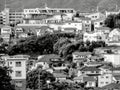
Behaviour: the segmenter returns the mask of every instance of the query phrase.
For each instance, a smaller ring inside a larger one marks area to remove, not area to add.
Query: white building
[[[111,62],[113,65],[118,66],[120,65],[120,54],[114,53],[116,54],[103,54],[105,62],[106,61],[107,62]]]
[[[98,33],[95,32],[91,33],[87,33],[87,32],[83,34],[83,40],[84,42],[88,41],[92,42],[93,41],[100,41],[104,40],[105,37],[103,33],[99,32],[101,33],[97,32]]]
[[[99,12],[95,12],[97,13],[92,13],[88,15],[85,16],[92,19],[90,20],[96,20],[100,18],[105,18],[105,15]]]
[[[120,9],[119,11],[107,11],[105,12],[106,16],[106,17],[110,15],[117,14],[119,14],[120,13]]]
[[[98,87],[102,87],[110,84],[113,82],[113,78],[112,74],[103,74],[99,76],[98,77]]]
[[[12,71],[12,73],[9,73],[12,79],[12,81],[15,85],[17,87],[21,89],[19,90],[25,90],[26,86],[26,67],[27,69],[26,63],[29,57],[30,56],[24,55],[16,55],[14,56],[3,56],[2,59],[5,60],[5,66],[10,67]]]

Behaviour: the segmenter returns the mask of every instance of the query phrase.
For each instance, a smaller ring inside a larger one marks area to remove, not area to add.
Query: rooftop
[[[95,67],[91,67],[93,66],[89,67],[86,66],[82,68],[79,70],[84,71],[99,71],[101,70]]]
[[[95,77],[91,76],[87,77],[83,77],[83,82],[94,81],[96,81]]]
[[[77,52],[73,52],[73,54],[78,55],[91,55],[91,52],[81,52],[75,51]]]
[[[110,84],[105,86],[100,89],[109,89],[113,88],[114,89],[118,89],[119,88],[120,90],[120,84],[112,83]]]

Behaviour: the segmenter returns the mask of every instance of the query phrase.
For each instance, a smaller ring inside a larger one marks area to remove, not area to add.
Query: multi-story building
[[[87,32],[83,34],[83,40],[84,42],[88,41],[92,42],[93,41],[105,41],[105,37],[104,33],[98,32],[93,32],[87,33]]]
[[[106,16],[106,17],[110,15],[117,14],[119,14],[120,13],[120,9],[119,11],[107,11],[105,12]]]
[[[118,53],[114,53],[112,54],[103,54],[105,62],[106,61],[107,62],[111,62],[113,65],[118,66],[120,65],[120,54]]]
[[[105,18],[105,15],[100,12],[95,12],[97,13],[91,13],[88,15],[85,16],[92,19],[90,20],[96,20],[100,18]]]
[[[113,78],[112,74],[103,74],[99,76],[98,77],[98,87],[102,87],[112,83],[113,82]]]
[[[4,56],[3,55],[2,60],[5,60],[5,66],[10,67],[12,71],[13,72],[9,73],[12,79],[12,83],[14,83],[17,89],[18,87],[19,89],[20,90],[26,90],[26,70],[27,66],[26,68],[26,63],[29,57],[30,56],[24,55],[16,55],[14,56]]]
[[[7,8],[5,9],[0,13],[2,13],[1,16],[2,20],[2,24],[6,25],[13,24],[21,23],[23,18],[23,12],[13,11],[11,9]]]
[[[36,24],[47,23],[47,20],[46,19],[50,18],[57,14],[60,14],[61,17],[60,18],[62,19],[63,14],[73,14],[76,12],[74,11],[76,10],[72,9],[67,8],[69,9],[65,8],[49,8],[45,7],[47,8],[40,8],[28,9],[24,9],[23,14],[24,12],[24,18],[23,23],[26,24]]]

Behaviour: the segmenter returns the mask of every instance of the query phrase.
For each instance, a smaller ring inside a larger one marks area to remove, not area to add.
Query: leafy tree
[[[106,26],[112,29],[115,28],[115,24],[116,20],[115,19],[115,15],[110,15],[106,18],[105,22],[105,26]]]
[[[54,53],[54,51],[53,47],[56,42],[61,38],[63,37],[64,38],[73,38],[76,36],[73,34],[59,33],[59,34],[57,33],[55,34],[47,34],[43,36],[37,37],[38,36],[33,36],[29,38],[26,38],[26,40],[20,40],[17,44],[13,46],[9,49],[9,53],[10,55],[19,54],[33,54],[38,52],[40,54],[50,54]]]
[[[53,49],[54,47],[54,52],[58,54],[59,53],[59,49],[65,44],[66,45],[70,43],[73,43],[67,38],[61,38],[55,43]]]
[[[15,90],[14,87],[15,86],[11,84],[11,77],[9,75],[10,71],[9,68],[5,67],[0,67],[0,89],[3,90]]]
[[[37,68],[37,69],[32,71],[28,73],[27,74],[27,88],[34,89],[34,90],[37,89],[41,88],[43,90],[42,87],[48,83],[45,81],[50,80],[50,82],[56,81],[55,80],[54,76],[50,73],[46,71],[41,69],[42,68]]]

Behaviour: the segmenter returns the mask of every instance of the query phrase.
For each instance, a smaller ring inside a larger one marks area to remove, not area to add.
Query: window
[[[9,63],[12,64],[12,62]]]
[[[106,78],[109,78],[107,75]]]
[[[101,82],[101,84],[104,84],[104,82]]]
[[[100,25],[103,25],[102,21],[101,23],[100,21]]]
[[[21,62],[16,62],[16,67],[21,67]]]
[[[108,84],[108,82],[105,83]]]
[[[101,78],[104,78],[104,76],[101,76]]]
[[[17,87],[22,87],[22,81],[16,81],[15,84]]]
[[[17,77],[21,77],[22,75],[21,71],[16,71],[15,77],[16,76]]]
[[[92,86],[92,82],[89,82],[89,86]]]

